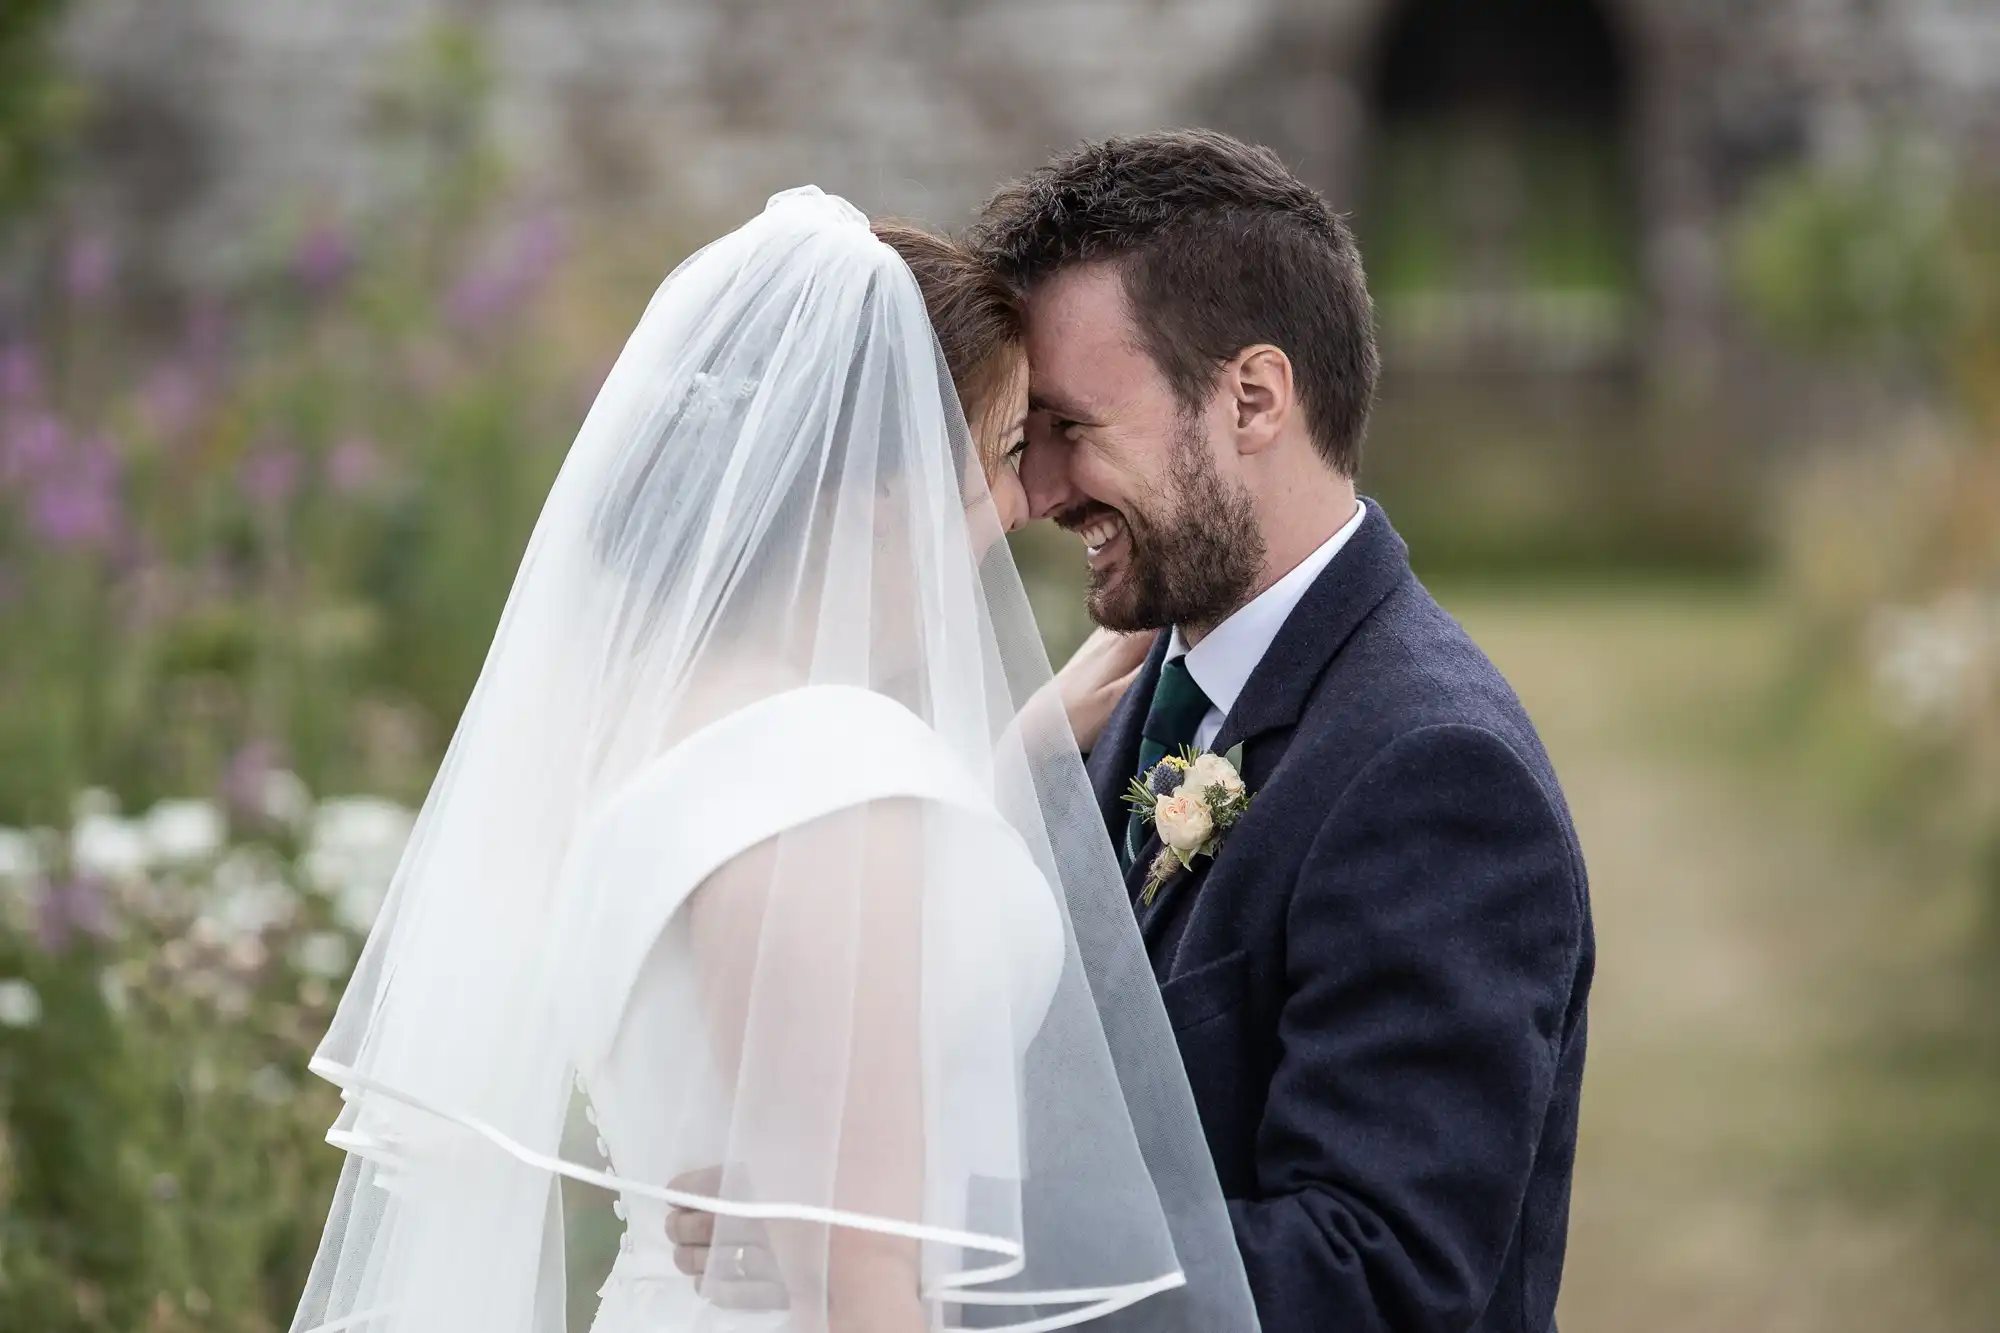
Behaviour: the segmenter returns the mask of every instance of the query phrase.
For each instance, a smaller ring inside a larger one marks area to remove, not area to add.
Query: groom
[[[1084,538],[1093,618],[1112,629],[1163,631],[1088,759],[1105,824],[1124,857],[1141,927],[1176,1033],[1266,1333],[1545,1333],[1552,1329],[1565,1243],[1594,949],[1584,866],[1562,794],[1531,723],[1501,676],[1412,575],[1405,546],[1378,505],[1358,499],[1354,483],[1378,365],[1362,262],[1347,227],[1269,151],[1193,130],[1089,143],[999,191],[976,224],[973,243],[1027,295],[1033,412],[1022,477],[1034,510]],[[1144,762],[1187,745],[1224,754],[1239,746],[1253,805],[1218,849],[1147,896],[1140,889],[1161,844],[1120,799]]]

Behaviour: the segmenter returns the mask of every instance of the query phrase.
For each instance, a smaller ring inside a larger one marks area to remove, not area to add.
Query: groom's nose
[[[1020,461],[1019,476],[1027,498],[1030,516],[1034,519],[1044,519],[1073,505],[1079,497],[1069,475],[1069,444],[1046,422],[1036,422],[1032,418],[1027,427],[1027,442]]]

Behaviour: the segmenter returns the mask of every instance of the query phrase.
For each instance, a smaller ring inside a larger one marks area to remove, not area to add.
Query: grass
[[[2000,1312],[1992,1265],[2000,1246],[2000,1051],[1984,980],[1974,971],[1977,915],[1970,890],[1851,817],[1826,746],[1790,744],[1781,707],[1787,642],[1775,608],[1753,589],[1445,590],[1444,599],[1512,679],[1543,731],[1572,802],[1591,868],[1600,954],[1562,1323],[1570,1328],[1749,1330],[1986,1329]]]

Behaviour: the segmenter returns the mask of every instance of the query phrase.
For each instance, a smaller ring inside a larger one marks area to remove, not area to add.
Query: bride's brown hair
[[[875,236],[899,255],[915,276],[960,401],[967,414],[992,410],[1011,375],[1019,373],[1018,362],[1005,354],[1021,347],[1026,332],[1021,301],[1013,288],[971,251],[948,239],[901,222],[883,221],[872,224]],[[988,469],[998,466],[1000,459],[983,459]]]

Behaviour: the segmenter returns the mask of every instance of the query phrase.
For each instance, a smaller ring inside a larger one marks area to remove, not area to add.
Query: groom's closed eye
[[[1044,412],[1035,414],[1028,432],[1028,443],[1075,443],[1077,439],[1076,432],[1084,427],[1084,423],[1074,418],[1053,413]]]
[[[1031,392],[1029,406],[1031,415],[1042,419],[1057,429],[1066,429],[1097,424],[1089,404],[1062,394]]]

